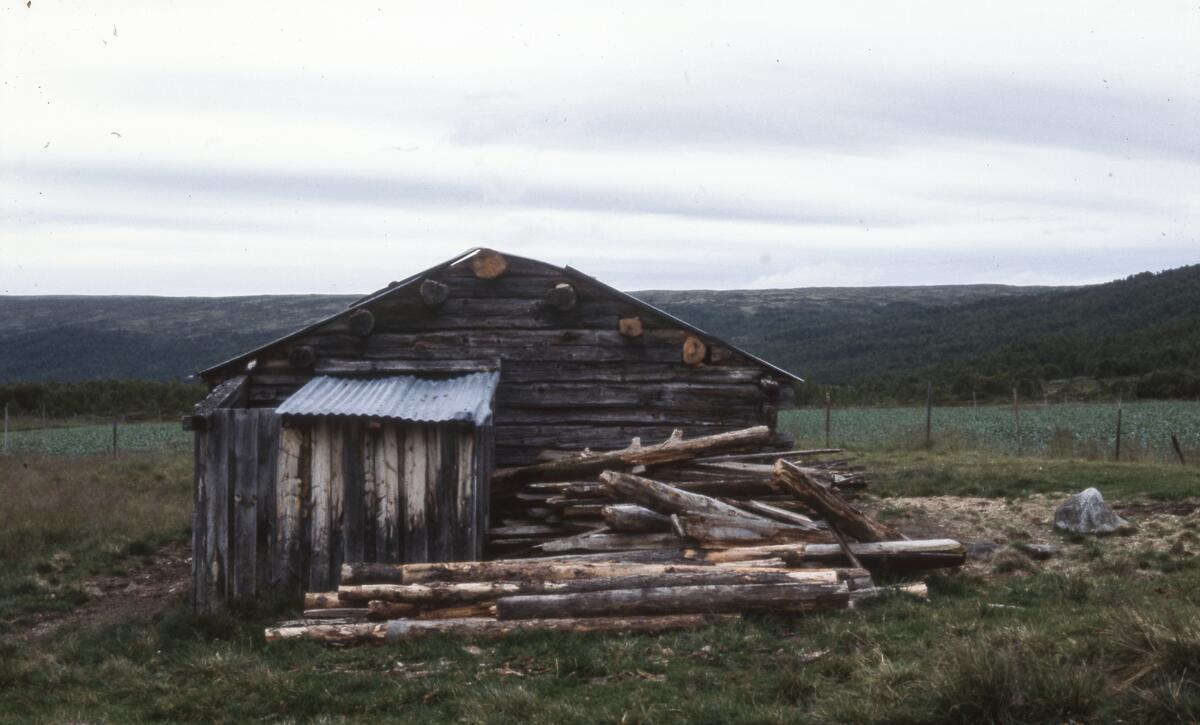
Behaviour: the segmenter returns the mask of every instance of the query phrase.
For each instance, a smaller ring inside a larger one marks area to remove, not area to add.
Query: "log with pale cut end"
[[[367,336],[374,330],[375,324],[375,319],[373,314],[370,310],[364,309],[360,309],[352,313],[347,321],[349,329],[354,333],[360,336]]]
[[[554,460],[522,467],[495,470],[492,477],[493,487],[531,482],[562,481],[574,480],[581,476],[607,470],[626,470],[640,465],[651,466],[688,460],[704,454],[725,450],[744,449],[762,445],[769,441],[774,432],[767,426],[757,426],[751,428],[689,439],[674,435],[662,443],[651,445],[632,445],[625,449],[597,453],[587,452],[574,454]]]
[[[662,514],[680,514],[703,513],[741,517],[753,520],[763,520],[757,516],[705,495],[691,492],[654,480],[616,471],[605,471],[599,478],[609,489],[614,498],[633,501]]]
[[[427,278],[422,281],[419,287],[419,294],[423,303],[427,306],[432,307],[438,306],[445,302],[449,295],[449,286],[434,279]]]
[[[639,337],[643,334],[643,325],[640,317],[629,317],[621,318],[618,323],[618,331],[622,336],[634,338]]]
[[[547,304],[554,309],[561,311],[568,311],[575,307],[577,300],[577,295],[573,286],[567,283],[558,283],[547,292],[546,299]]]
[[[794,526],[767,519],[755,519],[742,516],[731,516],[707,514],[688,514],[677,516],[681,535],[705,547],[712,548],[757,545],[802,541],[809,542],[825,542],[830,540],[830,533],[810,527]]]
[[[836,492],[817,483],[808,471],[785,460],[776,462],[774,480],[781,489],[793,492],[806,505],[839,531],[861,542],[878,542],[905,539],[904,535],[893,528],[872,519],[850,504]]]
[[[523,595],[501,598],[496,605],[497,617],[502,620],[571,617],[645,615],[676,613],[724,613],[765,612],[796,613],[845,608],[849,600],[847,587],[843,584],[766,584],[762,585],[710,585],[609,590],[574,594]]]
[[[303,607],[305,610],[316,609],[325,609],[345,606],[344,602],[339,600],[338,594],[335,590],[334,592],[308,592],[304,594],[303,601]]]
[[[349,619],[354,620],[367,618],[369,614],[369,609],[365,607],[344,607],[306,609],[303,613],[303,617],[311,619]]]
[[[480,249],[471,258],[470,262],[473,273],[478,279],[495,279],[504,274],[507,269],[507,262],[504,256],[498,252],[488,249]]]
[[[636,504],[615,504],[604,506],[601,511],[604,520],[609,529],[616,532],[629,533],[657,533],[670,531],[671,525],[668,517]]]
[[[684,364],[695,367],[703,364],[707,351],[707,347],[704,342],[697,337],[693,336],[688,336],[684,341],[682,348],[681,357]]]

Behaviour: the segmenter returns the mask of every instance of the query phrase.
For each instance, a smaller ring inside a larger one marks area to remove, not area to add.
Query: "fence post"
[[[1017,455],[1019,458],[1022,454],[1022,439],[1020,419],[1020,412],[1019,403],[1018,390],[1015,386],[1013,389],[1013,404]]]
[[[3,453],[7,454],[9,450],[9,438],[8,431],[9,425],[8,404],[7,401],[4,405]]]
[[[1122,427],[1122,403],[1119,397],[1118,404],[1116,422],[1116,437],[1115,444],[1114,461],[1120,462],[1121,449]]]
[[[927,449],[932,447],[931,428],[932,403],[933,397],[933,388],[931,379],[927,384],[926,412],[925,421],[925,446]]]
[[[112,422],[112,452],[113,456],[116,456],[118,452],[118,427],[117,420],[115,417]]]
[[[46,404],[43,401],[42,406],[41,426],[42,434],[42,444],[43,452],[48,452],[49,447],[48,445],[47,422]]]
[[[1171,444],[1179,460],[1181,465],[1186,465],[1183,450],[1176,434],[1171,434]]]
[[[831,393],[827,390],[825,394],[825,447],[830,448],[831,432]]]

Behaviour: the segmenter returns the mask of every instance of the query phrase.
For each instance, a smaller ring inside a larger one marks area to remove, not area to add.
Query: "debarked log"
[[[844,584],[768,584],[764,585],[713,585],[625,589],[573,594],[525,595],[501,598],[496,605],[497,617],[503,620],[598,616],[648,615],[675,613],[718,613],[767,612],[796,613],[845,608],[849,602],[848,589]]]
[[[677,546],[680,542],[674,533],[647,534],[604,533],[590,533],[551,540],[538,545],[538,550],[550,553],[559,553],[573,551],[589,551],[594,552],[651,549]]]
[[[841,532],[861,542],[877,542],[904,539],[904,535],[895,529],[872,519],[850,504],[833,490],[818,483],[808,471],[785,460],[776,462],[774,480],[781,489],[795,493],[803,503]]]
[[[635,504],[615,504],[604,506],[601,510],[602,515],[609,529],[616,532],[629,533],[646,533],[669,532],[671,528],[671,523],[668,517],[646,508]]]
[[[831,540],[830,532],[808,527],[794,526],[767,519],[754,519],[741,516],[728,516],[705,514],[690,514],[677,516],[683,536],[696,541],[702,546],[711,548],[792,542],[827,542]]]
[[[266,642],[274,642],[291,639],[307,639],[334,645],[399,643],[429,636],[444,635],[484,638],[498,638],[519,632],[548,631],[583,633],[650,633],[676,630],[695,629],[736,620],[738,615],[677,614],[664,616],[605,618],[571,618],[536,620],[501,621],[491,618],[469,618],[426,620],[398,619],[386,622],[336,625],[310,625],[266,629]]]
[[[911,540],[867,543],[849,543],[849,549],[862,563],[864,567],[874,572],[911,573],[933,569],[958,567],[965,563],[966,553],[962,543],[949,539]],[[761,559],[780,558],[790,566],[845,566],[850,564],[839,544],[799,543],[686,552],[684,556],[693,560],[720,563],[748,562]]]
[[[554,558],[540,559],[535,558],[468,562],[426,563],[395,565],[404,583],[510,581],[545,579],[559,581],[586,578],[638,575],[651,575],[697,571],[712,571],[712,565],[704,562],[666,563],[636,563],[592,560],[574,561]]]
[[[752,584],[835,584],[843,577],[837,569],[792,570],[784,569],[736,569],[713,567],[685,567],[684,571],[561,580],[542,580],[442,583],[398,585],[392,584],[349,586],[342,587],[341,596],[348,602],[367,602],[373,615],[382,615],[396,610],[389,610],[383,605],[393,603],[405,603],[412,607],[442,607],[492,601],[502,597],[529,594],[558,594],[591,592],[604,590],[682,586]]]
[[[600,479],[609,489],[614,498],[634,501],[663,514],[682,514],[703,513],[743,517],[753,520],[763,520],[757,516],[705,495],[691,492],[654,480],[616,471],[606,471],[600,475]]]

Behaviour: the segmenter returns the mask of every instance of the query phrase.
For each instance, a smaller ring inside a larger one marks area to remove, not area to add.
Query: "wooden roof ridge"
[[[420,282],[425,278],[469,259],[476,254],[488,248],[473,247],[440,263],[360,298],[341,311],[198,372],[198,377],[207,381],[217,373],[236,365],[241,365],[269,349],[309,334],[328,324],[348,317],[357,310],[370,305]],[[657,316],[707,341],[727,348],[755,364],[792,381],[804,382],[803,378],[663,310],[569,266],[558,267],[543,261],[517,255],[501,253],[507,258],[536,264],[555,269],[564,275],[594,286],[649,314]]]

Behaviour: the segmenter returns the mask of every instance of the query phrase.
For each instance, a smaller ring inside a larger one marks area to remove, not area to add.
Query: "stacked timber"
[[[808,529],[810,541],[833,541],[824,524],[814,521],[812,510],[791,489],[781,488],[775,480],[774,463],[780,459],[798,465],[814,480],[850,499],[867,485],[863,472],[844,458],[829,458],[842,452],[838,449],[817,449],[776,452],[733,452],[757,449],[769,440],[772,432],[764,426],[686,440],[676,431],[666,442],[645,446],[637,439],[624,449],[563,455],[534,465],[495,471],[492,482],[492,524],[487,536],[492,556],[521,556],[579,550],[610,551],[652,548],[672,542],[671,519],[650,509],[630,495],[631,490],[617,490],[600,478],[604,471],[637,471],[646,478],[669,485],[684,492],[700,494],[728,505],[725,513],[745,513],[769,521]],[[769,544],[776,527],[762,524],[763,537],[748,537]],[[693,520],[682,522],[694,529],[698,522]],[[579,534],[606,534],[580,538]]]
[[[566,482],[601,497],[603,527],[537,544],[541,556],[484,561],[400,564],[359,563],[343,565],[337,591],[306,596],[304,619],[266,630],[267,641],[304,638],[335,644],[399,642],[436,633],[491,637],[532,630],[587,632],[652,632],[701,627],[724,618],[764,612],[792,615],[847,608],[864,598],[895,590],[924,598],[927,590],[920,582],[877,587],[873,575],[911,574],[963,564],[965,549],[957,540],[913,541],[855,508],[818,468],[778,458],[772,467],[771,485],[808,511],[804,514],[774,503],[714,496],[644,476],[654,464],[694,460],[698,442],[681,452],[684,441],[673,439],[656,446],[565,458],[500,474],[499,485],[548,483],[539,478],[597,472],[595,457],[602,460],[596,480]],[[725,436],[755,436],[742,430]]]

